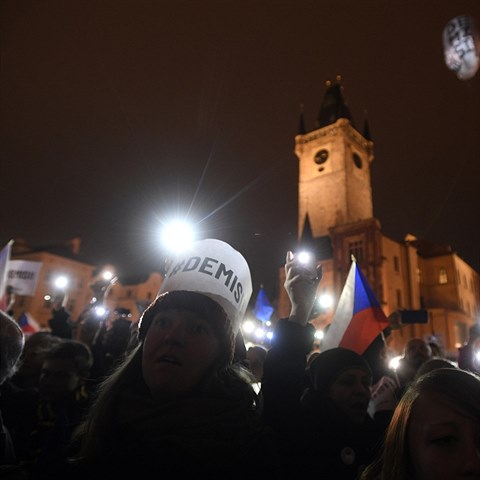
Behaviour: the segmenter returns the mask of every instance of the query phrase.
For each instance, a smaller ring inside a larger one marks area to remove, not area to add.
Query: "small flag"
[[[8,296],[6,291],[7,283],[7,276],[11,254],[11,248],[14,240],[10,240],[0,252],[0,309],[6,311],[8,307]]]
[[[255,306],[253,310],[255,317],[259,320],[263,322],[269,321],[272,314],[274,310],[273,306],[271,305],[265,292],[262,285],[257,295]]]
[[[353,258],[352,263],[331,324],[322,342],[322,351],[337,347],[342,347],[352,350],[361,355],[373,341],[389,324],[388,320],[366,279]]]
[[[29,313],[25,312],[23,312],[18,319],[17,323],[18,323],[20,327],[25,334],[29,334],[34,333],[40,330],[40,326],[39,325],[36,321]]]

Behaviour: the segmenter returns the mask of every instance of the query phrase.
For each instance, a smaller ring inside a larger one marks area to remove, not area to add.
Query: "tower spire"
[[[341,75],[337,75],[334,82],[328,80],[325,82],[327,87],[316,121],[317,128],[321,128],[334,123],[340,118],[345,118],[349,120],[354,127],[354,121],[344,96],[343,91],[343,86],[341,83],[342,78]]]
[[[371,141],[372,141],[369,124],[368,119],[368,113],[366,109],[365,108],[364,116],[365,114],[364,120],[363,135],[366,140]]]
[[[298,128],[298,134],[303,135],[307,132],[306,131],[304,119],[304,105],[302,104],[300,104],[300,112]]]

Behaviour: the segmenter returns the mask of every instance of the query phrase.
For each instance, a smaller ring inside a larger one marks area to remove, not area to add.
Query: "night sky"
[[[472,80],[460,80],[444,65],[442,31],[448,20],[465,13],[480,22],[480,0],[343,0],[254,0],[123,1],[119,0],[3,0],[0,4],[1,51],[0,87],[1,243],[20,236],[33,246],[60,243],[77,236],[82,238],[82,255],[94,264],[114,263],[124,277],[159,269],[163,253],[157,242],[157,229],[173,215],[186,216],[197,225],[199,236],[223,239],[243,252],[250,264],[255,292],[262,283],[271,297],[278,290],[277,270],[284,262],[286,250],[294,246],[297,234],[297,196],[298,162],[293,152],[301,103],[304,107],[306,129],[313,129],[327,81],[341,74],[345,97],[360,132],[367,116],[376,154],[371,170],[375,216],[381,221],[383,233],[400,242],[407,233],[450,246],[476,270],[480,270],[479,176],[480,172],[480,71]]]

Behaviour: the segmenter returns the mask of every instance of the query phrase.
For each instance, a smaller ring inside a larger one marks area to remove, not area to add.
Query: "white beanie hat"
[[[252,293],[252,284],[249,266],[244,257],[227,243],[216,239],[206,239],[195,242],[188,250],[177,256],[170,261],[162,284],[157,295],[167,292],[183,290],[200,293],[212,299],[222,307],[231,323],[234,334],[238,332],[240,323],[244,316]]]

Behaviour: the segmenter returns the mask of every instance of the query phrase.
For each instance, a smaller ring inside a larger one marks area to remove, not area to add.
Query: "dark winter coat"
[[[304,327],[284,319],[279,322],[275,334],[275,341],[266,358],[262,383],[262,391],[265,421],[273,428],[276,433],[287,477],[293,478],[301,470],[307,476],[314,476],[321,479],[350,480],[356,479],[360,470],[373,459],[384,429],[379,426],[368,416],[364,425],[358,426],[352,425],[347,419],[326,396],[310,393],[304,394],[307,386],[305,372],[307,355],[310,351],[313,344],[314,327],[310,324]]]
[[[51,330],[51,334],[58,337],[67,339],[71,339],[73,335],[73,330],[72,326],[71,317],[69,313],[62,307],[57,310],[52,310],[52,318],[48,322],[49,326]]]

